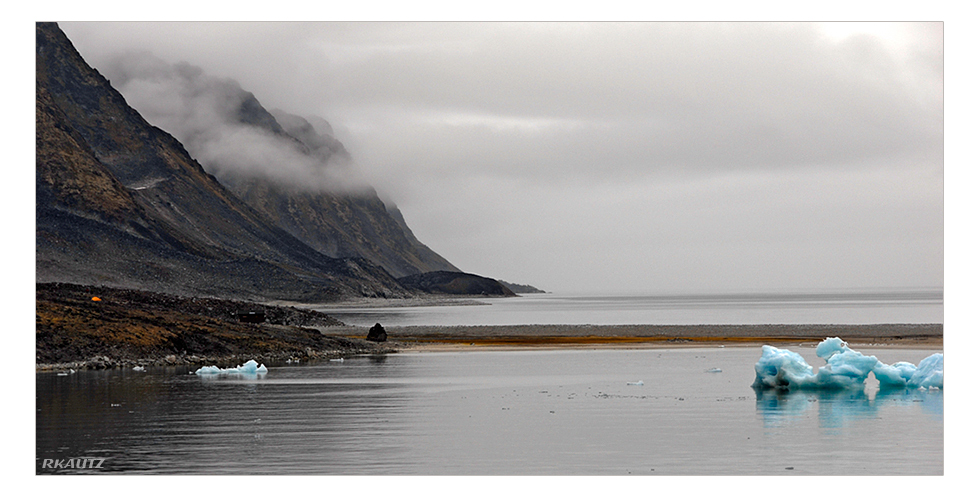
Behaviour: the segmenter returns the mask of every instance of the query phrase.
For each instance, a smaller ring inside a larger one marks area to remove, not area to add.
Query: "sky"
[[[679,293],[944,286],[944,27],[943,23],[375,23],[190,23],[60,22],[62,28],[86,60],[120,86],[120,60],[155,61],[165,67],[195,67],[210,80],[240,85],[268,108],[327,120],[353,159],[343,167],[398,205],[417,237],[462,270],[556,292]],[[178,135],[179,120],[161,118],[162,94],[132,83],[122,91],[137,110],[157,106],[146,119]]]

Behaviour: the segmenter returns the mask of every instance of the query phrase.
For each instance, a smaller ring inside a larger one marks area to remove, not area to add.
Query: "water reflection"
[[[757,350],[727,348],[659,350],[585,350],[400,354],[270,367],[267,377],[197,377],[191,368],[151,368],[147,371],[80,371],[69,376],[36,373],[36,453],[38,474],[80,472],[44,469],[44,460],[105,458],[101,468],[83,473],[200,474],[483,475],[621,475],[637,473],[691,475],[728,474],[780,475],[788,465],[805,474],[943,474],[943,392],[888,390],[783,393],[760,391],[753,409],[747,393]],[[928,352],[898,350],[883,360],[919,358]],[[892,446],[914,446],[914,450],[890,451]],[[644,378],[644,387],[626,384]],[[714,365],[723,373],[703,372]]]
[[[817,415],[819,426],[823,428],[837,428],[844,427],[852,421],[863,419],[878,419],[885,409],[893,407],[906,408],[920,408],[932,420],[943,423],[943,390],[937,389],[926,390],[920,389],[880,389],[797,391],[773,390],[756,390],[756,408],[762,419],[765,427],[781,427]]]
[[[36,413],[38,473],[77,473],[73,471],[42,469],[42,459],[104,458],[101,468],[83,473],[133,472],[150,473],[354,473],[403,469],[413,461],[397,454],[406,450],[402,441],[394,435],[405,430],[403,409],[413,401],[398,384],[359,384],[289,383],[289,376],[313,375],[331,369],[352,377],[368,367],[376,377],[380,368],[390,367],[381,360],[358,360],[364,367],[300,367],[274,370],[276,376],[286,376],[284,382],[253,375],[197,376],[186,368],[154,369],[151,374],[126,371],[88,371],[67,377],[38,373]]]
[[[384,365],[387,361],[387,355],[383,354],[377,355],[371,355],[367,356],[370,363],[376,365]]]

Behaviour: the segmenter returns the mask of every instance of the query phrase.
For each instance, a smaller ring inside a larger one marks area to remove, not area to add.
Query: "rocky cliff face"
[[[149,120],[172,133],[202,165],[210,173],[254,209],[270,218],[276,225],[325,255],[336,258],[361,257],[381,266],[396,277],[428,271],[458,269],[417,240],[395,207],[380,200],[376,192],[360,179],[350,155],[341,142],[334,137],[329,123],[318,117],[303,118],[277,109],[266,110],[254,95],[241,87],[236,81],[206,74],[204,70],[182,62],[174,64],[143,54],[116,56],[105,63],[105,69],[122,93],[132,97],[131,104]]]
[[[319,189],[306,189],[285,184],[263,174],[223,174],[221,180],[244,201],[273,220],[275,224],[322,253],[332,257],[362,257],[384,268],[396,277],[432,271],[459,271],[456,267],[419,241],[407,225],[396,206],[383,202],[373,189],[365,187],[347,191],[332,191],[327,187]],[[320,160],[323,168],[333,167],[335,162],[348,159],[349,155],[341,143],[328,134],[321,134],[304,118],[277,110],[270,113],[288,137],[295,139],[297,152]]]
[[[436,271],[399,278],[399,282],[406,287],[429,293],[440,294],[497,296],[516,296],[514,292],[496,280],[472,274],[458,272]]]
[[[362,257],[384,268],[396,277],[437,270],[458,271],[455,267],[417,240],[403,221],[399,211],[390,209],[374,193],[342,194],[294,190],[267,180],[248,178],[230,182],[228,187],[250,206],[270,217],[278,226],[322,253],[337,258]]]
[[[172,136],[147,123],[99,73],[87,65],[55,23],[36,24],[36,194],[36,273],[38,282],[59,281],[211,295],[321,301],[350,295],[403,296],[410,294],[387,271],[362,258],[337,259],[322,254],[280,228],[236,196],[205,171]]]

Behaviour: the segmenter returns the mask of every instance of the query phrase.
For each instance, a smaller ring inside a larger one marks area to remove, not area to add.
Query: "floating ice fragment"
[[[722,369],[714,367],[707,370],[706,371],[706,372],[711,373],[721,373],[722,371]]]
[[[816,372],[799,354],[769,346],[762,346],[762,356],[755,365],[756,377],[753,386],[757,388],[796,389],[839,389],[863,386],[871,371],[880,382],[880,388],[902,387],[921,388],[937,387],[943,389],[943,354],[938,353],[926,358],[917,367],[907,362],[900,362],[890,365],[881,362],[874,356],[867,356],[849,348],[847,343],[839,338],[826,338],[816,348],[816,355],[828,362]]]
[[[842,342],[843,349],[833,351],[826,359],[827,365],[820,367],[816,376],[816,384],[822,388],[849,388],[863,385],[868,375],[880,361],[874,356],[866,356],[859,352],[851,350]]]
[[[917,367],[910,363],[901,361],[890,365],[881,362],[874,367],[873,371],[874,375],[880,382],[880,388],[895,387],[903,388],[907,386],[910,379],[917,370]]]
[[[788,388],[789,386],[802,387],[814,382],[814,373],[812,367],[806,363],[803,357],[797,353],[787,350],[783,350],[772,346],[764,345],[762,349],[762,356],[755,365],[756,377],[753,386],[757,388]]]
[[[917,369],[913,374],[908,382],[908,387],[923,388],[929,388],[934,387],[943,389],[943,354],[934,354],[921,361]]]
[[[264,364],[259,365],[255,360],[249,360],[249,361],[236,367],[223,369],[216,366],[203,366],[194,373],[200,375],[225,374],[243,374],[254,375],[265,374],[267,373],[267,369]]]
[[[138,366],[134,366],[132,370],[134,371],[141,372],[145,371],[145,368],[137,365]]]
[[[628,382],[627,385],[632,386],[643,386],[644,384],[645,383],[641,380],[640,380],[636,382]]]
[[[337,358],[331,359],[328,361],[335,362],[342,362],[345,360],[342,357],[341,358]]]

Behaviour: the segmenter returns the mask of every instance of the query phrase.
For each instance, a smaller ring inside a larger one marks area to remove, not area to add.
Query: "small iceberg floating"
[[[636,382],[628,382],[627,385],[630,386],[643,386],[644,384],[645,383],[641,380],[640,380]]]
[[[708,373],[721,373],[722,371],[722,369],[714,367],[707,370],[705,371]]]
[[[753,385],[754,389],[840,389],[864,386],[870,372],[879,380],[881,389],[894,388],[928,389],[932,387],[943,389],[943,353],[936,353],[924,359],[916,366],[907,362],[898,362],[892,365],[881,362],[874,356],[867,356],[849,348],[847,343],[839,337],[826,339],[816,347],[816,355],[827,362],[816,371],[797,353],[766,345],[762,346],[762,355],[755,366],[756,377]]]
[[[216,366],[203,366],[194,373],[198,375],[228,375],[232,374],[251,375],[262,375],[268,372],[264,364],[259,365],[255,360],[249,360],[249,361],[236,367],[223,369]]]
[[[146,369],[142,366],[137,366],[139,365],[135,366],[134,366],[132,370],[135,371],[140,372],[144,372]]]

